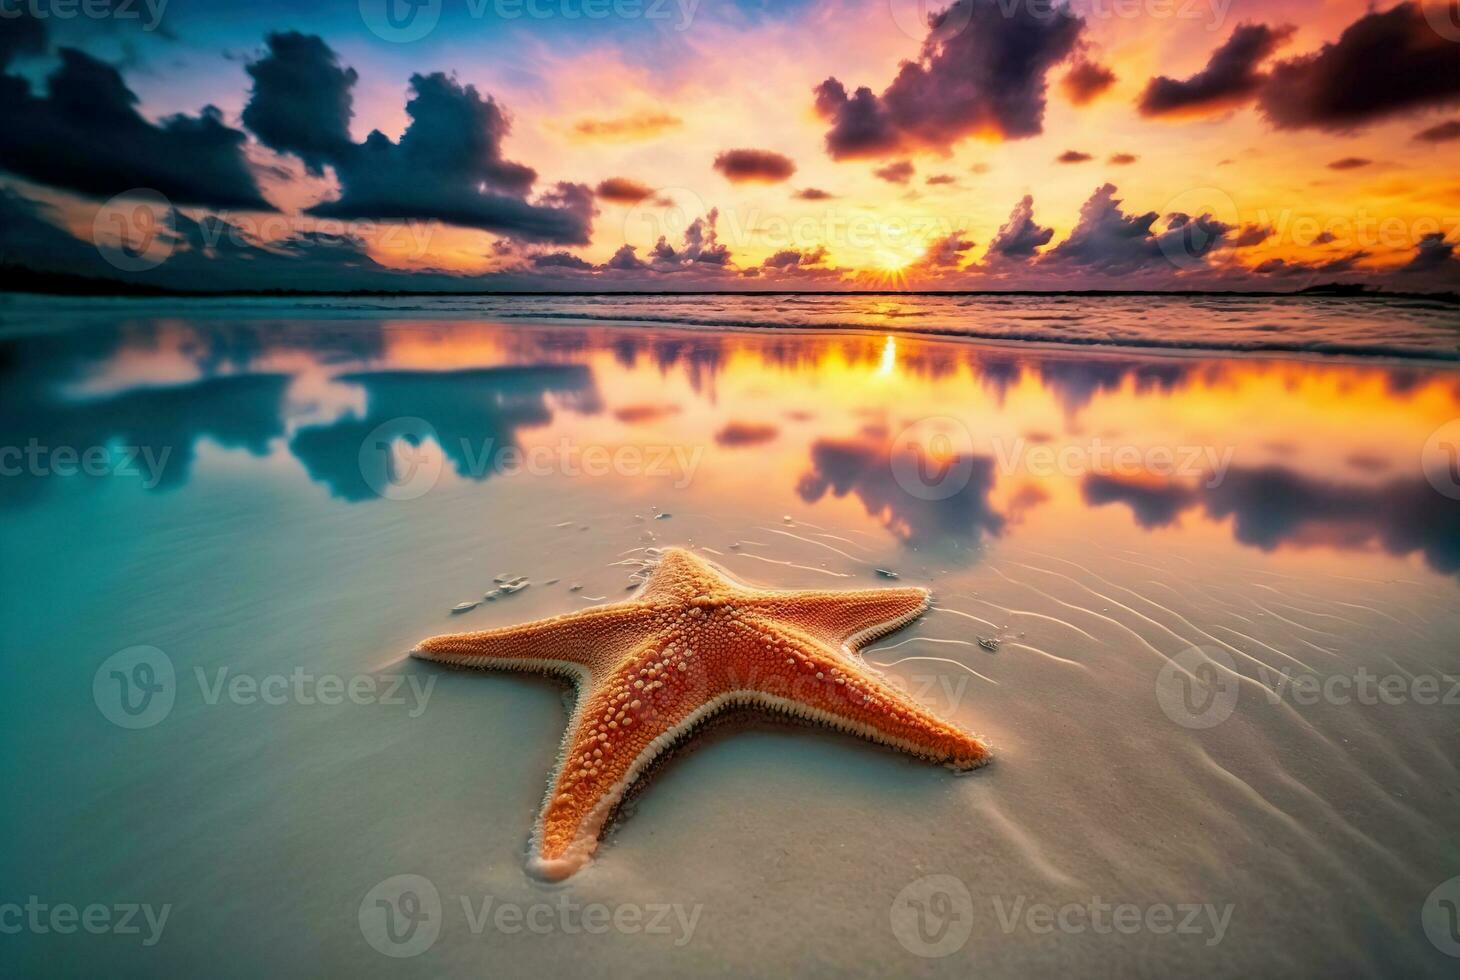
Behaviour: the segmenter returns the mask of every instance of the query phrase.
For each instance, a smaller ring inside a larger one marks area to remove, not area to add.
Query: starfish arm
[[[647,643],[611,673],[596,677],[582,693],[564,741],[558,766],[539,815],[533,838],[531,866],[542,876],[553,879],[570,876],[592,855],[605,822],[641,773],[715,708],[705,703],[715,701],[704,671],[691,668],[693,655],[662,638]]]
[[[912,621],[929,607],[929,591],[918,586],[861,591],[824,591],[760,592],[737,601],[737,605],[752,614],[790,626],[818,641],[838,648],[844,645],[855,649]]]
[[[881,679],[859,661],[854,663],[831,649],[759,617],[747,617],[747,626],[774,638],[766,647],[780,662],[755,678],[755,687],[771,706],[796,716],[825,723],[959,770],[978,768],[991,759],[990,749],[980,738],[941,719]]]
[[[652,612],[640,603],[626,602],[592,608],[517,626],[437,636],[422,641],[411,654],[416,657],[460,666],[534,670],[548,669],[555,665],[568,664],[591,670],[599,665],[612,662],[616,657],[645,639]]]

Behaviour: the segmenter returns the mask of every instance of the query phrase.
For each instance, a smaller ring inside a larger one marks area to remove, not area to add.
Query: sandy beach
[[[1146,972],[1446,975],[1450,960],[1425,930],[1460,870],[1454,802],[1460,504],[1425,477],[1426,441],[1460,409],[1455,372],[1413,361],[1034,348],[861,332],[712,332],[666,325],[283,316],[273,308],[251,318],[141,312],[110,329],[85,320],[35,330],[7,317],[4,419],[47,445],[111,446],[108,471],[4,481],[2,622],[19,681],[6,687],[4,880],[48,907],[99,894],[150,909],[133,944],[81,933],[63,945],[29,934],[17,965],[176,971],[390,974],[691,972],[1036,976]],[[684,546],[748,583],[779,589],[926,585],[933,609],[864,651],[867,664],[926,708],[989,739],[996,762],[963,776],[840,733],[753,720],[713,730],[662,765],[611,825],[590,865],[560,884],[527,873],[528,835],[571,708],[562,685],[534,676],[449,670],[405,656],[423,636],[521,623],[624,598],[663,546]],[[370,901],[413,893],[435,929],[371,939]],[[159,688],[157,699],[125,702],[113,674]],[[499,576],[531,583],[483,602]]]

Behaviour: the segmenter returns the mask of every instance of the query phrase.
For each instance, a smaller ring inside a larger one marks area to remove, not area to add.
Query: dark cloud
[[[973,240],[964,238],[962,232],[955,231],[931,242],[923,254],[914,264],[917,268],[930,269],[956,269],[961,265],[967,254],[976,244]]]
[[[0,71],[6,70],[16,57],[40,55],[46,50],[47,36],[44,21],[34,16],[30,10],[23,6],[11,9],[8,3],[0,7],[4,15],[0,22]]]
[[[1041,265],[1115,274],[1131,273],[1152,265],[1170,265],[1178,268],[1199,263],[1233,231],[1232,227],[1206,214],[1195,218],[1178,212],[1167,217],[1167,229],[1157,232],[1154,226],[1160,216],[1155,212],[1129,216],[1123,213],[1115,185],[1106,183],[1082,206],[1078,223],[1067,238],[1041,258]]]
[[[637,203],[654,195],[654,189],[642,183],[629,178],[611,177],[600,182],[594,191],[600,199],[617,203]]]
[[[307,214],[338,219],[430,220],[502,234],[519,240],[587,245],[595,206],[587,186],[560,182],[530,203],[526,198],[538,175],[532,168],[505,159],[501,148],[511,123],[496,101],[442,73],[412,75],[406,111],[411,121],[397,143],[376,129],[361,144],[350,141],[348,131],[355,71],[340,69],[336,54],[318,37],[288,34],[269,36],[267,54],[247,67],[255,85],[243,115],[246,124],[267,146],[299,156],[311,169],[333,165],[342,196],[311,208]]]
[[[1417,247],[1416,255],[1399,271],[1406,274],[1429,273],[1444,271],[1460,276],[1460,261],[1455,255],[1457,244],[1446,241],[1444,232],[1435,232],[1423,236]]]
[[[786,249],[778,251],[763,261],[762,265],[767,268],[783,270],[821,264],[827,256],[827,251],[822,245],[808,250]]]
[[[957,183],[957,179],[953,175],[945,174],[935,174],[927,177],[925,183],[930,186],[952,185]]]
[[[795,173],[796,165],[789,157],[772,151],[756,149],[731,149],[717,154],[713,167],[733,183],[751,182],[766,183],[775,183],[787,180]]]
[[[795,199],[813,201],[833,199],[836,195],[821,189],[812,187],[808,187],[798,191],[793,196]]]
[[[728,246],[718,243],[716,227],[719,215],[718,208],[712,208],[705,216],[695,219],[685,231],[685,246],[681,253],[681,260],[719,266],[729,265],[730,253]]]
[[[1460,43],[1441,35],[1430,23],[1418,3],[1406,2],[1382,12],[1369,12],[1347,27],[1336,42],[1326,43],[1318,52],[1276,64],[1260,95],[1259,108],[1275,126],[1285,129],[1314,128],[1336,131],[1349,130],[1388,116],[1460,101]],[[1446,18],[1450,14],[1441,7],[1435,14]]]
[[[1113,154],[1108,158],[1108,162],[1113,165],[1127,165],[1132,164],[1140,158],[1137,155],[1123,152]]]
[[[1277,278],[1303,277],[1309,279],[1317,277],[1333,277],[1349,275],[1357,272],[1359,263],[1371,257],[1371,253],[1365,250],[1356,250],[1344,255],[1320,262],[1289,261],[1279,258],[1269,259],[1255,266],[1252,270],[1255,274]]]
[[[1452,141],[1460,139],[1460,120],[1449,120],[1423,130],[1415,134],[1413,139],[1424,142],[1439,143]]]
[[[23,260],[31,267],[43,270],[93,274],[100,272],[100,256],[96,249],[81,242],[62,227],[60,219],[48,206],[29,199],[5,187],[0,187],[0,264]]]
[[[898,184],[907,184],[915,172],[915,167],[910,161],[902,160],[875,169],[871,172],[877,177],[888,182]]]
[[[775,439],[779,433],[778,427],[772,424],[732,421],[715,433],[715,440],[719,445],[727,447],[739,447],[763,444]]]
[[[115,68],[80,51],[63,47],[59,52],[60,66],[47,78],[47,96],[35,96],[25,78],[0,73],[0,167],[30,180],[102,199],[130,190],[151,189],[178,203],[245,210],[273,210],[262,197],[244,156],[245,134],[224,124],[220,110],[207,105],[198,116],[172,115],[155,124],[140,116],[135,107],[138,100]],[[5,59],[18,49],[11,41]]]
[[[1261,244],[1276,234],[1276,228],[1269,226],[1250,223],[1241,227],[1231,239],[1230,244],[1235,248],[1243,248],[1254,247]]]
[[[340,68],[336,54],[319,37],[292,32],[271,34],[266,38],[267,56],[245,66],[254,83],[251,97],[242,114],[242,121],[263,144],[280,152],[297,154],[310,173],[321,175],[325,164],[342,158],[352,147],[350,124],[353,114],[351,90],[359,77],[353,68]]]
[[[1087,60],[1080,60],[1071,67],[1062,80],[1061,84],[1069,100],[1076,105],[1086,105],[1113,86],[1117,78],[1112,70],[1106,66]]]
[[[556,252],[534,255],[531,260],[533,265],[538,268],[556,268],[583,271],[590,271],[595,268],[592,264],[581,258],[565,251]]]
[[[1370,165],[1372,161],[1368,159],[1364,158],[1349,156],[1333,161],[1327,164],[1328,169],[1341,171],[1362,168]]]
[[[1039,249],[1048,244],[1054,233],[1052,228],[1039,226],[1033,216],[1033,197],[1027,194],[1014,208],[1008,221],[1001,227],[989,246],[987,258],[991,260],[999,259],[1019,261],[1025,261],[1034,257]]]
[[[1183,81],[1160,75],[1151,79],[1138,101],[1139,112],[1147,116],[1180,115],[1198,115],[1226,110],[1245,102],[1257,94],[1266,78],[1257,68],[1294,34],[1293,26],[1270,27],[1260,24],[1242,24],[1237,27],[1227,41],[1213,52],[1203,70]]]
[[[610,270],[629,271],[640,270],[646,268],[646,264],[637,257],[635,247],[624,243],[605,264],[605,268]]]
[[[1093,159],[1093,155],[1081,151],[1071,150],[1066,150],[1056,158],[1056,163],[1067,164],[1074,164],[1087,162]]]
[[[1048,72],[1075,54],[1084,28],[1083,21],[1052,0],[1036,0],[1010,5],[999,0],[958,0],[929,19],[930,31],[918,60],[903,62],[896,77],[880,96],[861,86],[851,96],[837,78],[829,78],[815,89],[816,110],[831,126],[825,138],[827,152],[835,159],[881,157],[916,149],[945,150],[966,137],[984,133],[1006,139],[1026,138],[1042,133]]]

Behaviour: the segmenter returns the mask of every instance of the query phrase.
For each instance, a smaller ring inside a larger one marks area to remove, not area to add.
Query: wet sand
[[[392,974],[781,974],[1046,976],[1186,972],[1216,975],[1449,974],[1454,962],[1423,928],[1460,868],[1455,804],[1460,503],[1425,476],[1426,446],[1460,410],[1460,380],[1452,369],[1413,361],[1024,348],[886,334],[716,333],[667,326],[265,316],[190,318],[186,310],[108,323],[5,320],[2,444],[138,446],[136,474],[23,475],[0,480],[0,621],[15,682],[0,698],[7,786],[0,901],[170,905],[160,941],[110,934],[3,936],[24,969]],[[871,644],[865,658],[930,708],[989,738],[997,761],[963,777],[834,732],[756,723],[719,729],[660,768],[611,828],[590,867],[558,885],[525,872],[528,835],[569,711],[561,686],[537,677],[448,671],[404,656],[424,635],[525,621],[627,596],[645,548],[690,546],[746,581],[777,588],[878,587],[881,568],[934,592],[935,609],[909,628]],[[395,875],[420,875],[435,893],[438,933],[414,956],[389,956],[372,946],[367,899]],[[104,663],[139,645],[158,650],[173,671],[173,706],[147,725],[117,723]],[[461,613],[507,572],[533,584]],[[331,705],[325,675],[357,688]]]

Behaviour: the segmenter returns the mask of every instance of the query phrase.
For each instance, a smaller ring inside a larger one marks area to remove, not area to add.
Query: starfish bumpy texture
[[[548,878],[566,878],[586,863],[613,808],[647,767],[706,719],[731,707],[760,708],[826,724],[959,770],[979,767],[991,757],[982,740],[936,717],[879,678],[855,652],[859,646],[915,620],[930,604],[927,589],[895,588],[859,591],[773,591],[746,587],[685,549],[669,548],[643,587],[627,600],[514,627],[433,637],[419,644],[412,656],[460,667],[538,671],[566,675],[579,687],[577,703],[533,835],[530,868]]]

